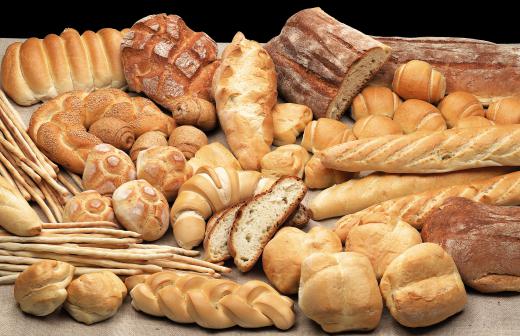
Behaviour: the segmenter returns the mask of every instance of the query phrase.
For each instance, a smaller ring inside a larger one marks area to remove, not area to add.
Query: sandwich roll
[[[446,80],[443,74],[432,67],[429,63],[418,60],[412,60],[399,66],[395,71],[392,86],[394,92],[404,99],[419,99],[434,104],[441,100],[444,97],[446,89]]]
[[[520,96],[512,96],[510,97],[504,98],[490,104],[486,113],[486,117],[491,120],[498,124],[520,124]]]
[[[352,118],[356,121],[371,115],[378,115],[393,118],[394,112],[402,102],[398,95],[390,89],[386,87],[371,86],[367,86],[353,100],[351,108],[352,112]]]
[[[474,95],[463,91],[457,91],[450,94],[443,99],[438,106],[440,111],[445,119],[447,124],[450,128],[455,126],[459,120],[473,116],[479,116],[483,117],[485,113],[482,105]]]
[[[418,131],[427,131],[429,132],[445,130],[447,127],[446,122],[438,109],[431,104],[421,100],[415,99],[408,99],[396,109],[393,120],[399,125],[406,134],[412,133]]]

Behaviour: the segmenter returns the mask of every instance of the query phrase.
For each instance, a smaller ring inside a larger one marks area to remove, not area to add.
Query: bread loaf
[[[301,144],[305,148],[311,153],[315,153],[320,150],[342,143],[354,140],[356,139],[351,129],[348,125],[336,120],[325,118],[320,118],[320,119],[312,121],[305,127]]]
[[[239,162],[227,148],[219,142],[214,142],[207,145],[203,146],[196,152],[194,157],[189,160],[188,163],[191,166],[194,173],[198,171],[199,168],[204,166],[214,168],[218,167],[229,168],[237,170],[242,170]]]
[[[480,116],[471,116],[466,118],[460,119],[458,121],[455,125],[454,127],[461,128],[483,127],[487,127],[495,125],[496,124],[492,121],[484,117]]]
[[[446,122],[438,109],[434,106],[424,101],[416,99],[408,99],[396,109],[393,120],[399,125],[406,134],[412,133],[418,131],[427,131],[429,132],[446,130],[447,126]]]
[[[289,103],[282,104],[276,104],[272,111],[273,123],[273,141],[274,145],[279,146],[296,143],[296,139],[305,128],[308,123],[312,121],[313,114],[310,108],[304,105]]]
[[[387,135],[400,135],[404,133],[400,125],[393,120],[388,117],[379,115],[369,115],[369,116],[358,119],[354,125],[352,129],[354,136],[358,139],[368,138]]]
[[[351,108],[352,112],[352,118],[357,121],[362,118],[372,115],[378,115],[393,118],[394,113],[397,108],[402,102],[400,98],[391,90],[385,87],[367,86],[353,100]]]
[[[432,103],[436,103],[444,97],[446,89],[446,81],[444,75],[439,71],[434,69],[429,63],[418,60],[412,60],[399,66],[395,71],[392,86],[393,90],[401,97],[405,99],[417,99]]]
[[[305,166],[310,158],[310,156],[306,149],[299,145],[291,144],[279,147],[264,156],[261,161],[261,171],[263,176],[276,177],[287,176],[296,176],[300,178],[303,178]]]
[[[175,147],[181,151],[186,159],[187,160],[191,159],[200,148],[208,144],[208,139],[204,132],[190,125],[186,125],[175,128],[172,132],[168,141],[169,146]]]
[[[210,102],[204,99],[193,96],[185,95],[174,99],[171,103],[170,111],[172,112],[172,116],[178,125],[191,125],[199,128],[205,131],[209,131],[215,128],[217,121],[215,106]]]
[[[463,91],[459,91],[451,93],[442,100],[439,105],[439,109],[445,119],[447,124],[450,128],[455,126],[459,120],[473,116],[479,116],[483,117],[485,113],[482,105],[474,95]]]
[[[145,150],[154,146],[167,146],[168,142],[166,138],[167,135],[161,132],[157,131],[150,131],[143,134],[137,138],[132,147],[130,151],[130,156],[134,163],[137,159],[138,155],[141,151]]]
[[[116,223],[115,215],[112,206],[111,198],[102,195],[98,192],[94,190],[87,190],[76,195],[66,202],[63,213],[63,222],[77,222],[100,221],[108,221]]]
[[[300,11],[289,18],[278,36],[273,38],[265,45],[275,64],[278,77],[278,90],[287,101],[309,106],[313,112],[315,118],[325,117],[339,119],[344,112],[350,105],[354,97],[381,67],[390,55],[391,50],[387,46],[356,30],[336,20],[319,8],[311,8]]]
[[[340,171],[326,168],[316,156],[317,155],[313,155],[307,163],[305,167],[304,174],[304,181],[307,187],[311,189],[322,189],[330,187],[336,184],[342,183],[348,180],[353,177],[353,173]]]
[[[520,124],[520,96],[513,96],[510,97],[499,99],[494,102],[490,104],[488,109],[486,112],[486,117],[491,120],[498,124]]]

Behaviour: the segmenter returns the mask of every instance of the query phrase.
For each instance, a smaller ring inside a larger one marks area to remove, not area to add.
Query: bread
[[[515,205],[520,204],[520,171],[511,173],[486,179],[458,185],[431,190],[420,193],[393,199],[374,205],[363,210],[343,217],[336,222],[336,227],[335,231],[343,241],[350,229],[357,225],[369,222],[373,222],[374,218],[382,216],[401,219],[419,230],[422,228],[425,219],[429,213],[443,204],[445,200],[451,197],[463,197],[478,202],[495,205]]]
[[[125,278],[124,283],[126,287],[128,292],[129,292],[135,287],[139,284],[140,284],[145,282],[147,278],[151,276],[151,274],[136,274],[138,275],[133,275]]]
[[[172,116],[178,125],[192,125],[205,131],[209,131],[215,128],[217,123],[217,118],[214,104],[204,99],[189,95],[184,96],[181,96],[172,100],[170,110],[172,112]]]
[[[388,266],[396,257],[412,246],[422,243],[421,234],[413,227],[399,219],[394,220],[390,220],[383,222],[376,221],[353,227],[346,236],[345,245],[345,251],[350,252],[357,252],[368,257],[373,267],[377,279],[380,280]]]
[[[395,112],[393,120],[399,125],[406,134],[412,133],[418,131],[427,131],[431,132],[436,131],[441,131],[447,129],[447,124],[440,112],[436,107],[424,101],[416,99],[409,99],[399,106]]]
[[[143,240],[148,241],[153,241],[162,237],[168,229],[169,217],[169,207],[166,198],[155,188],[151,184],[144,180],[135,180],[123,184],[117,188],[112,197],[114,212],[119,223],[128,230],[136,232],[141,234]]]
[[[381,293],[392,316],[401,324],[408,327],[424,327],[436,324],[463,310],[467,300],[465,289],[453,259],[438,245],[430,243],[423,243],[411,247],[393,260],[387,268],[380,283]]]
[[[466,118],[460,119],[458,121],[455,125],[454,127],[459,128],[484,127],[486,127],[495,125],[496,124],[492,121],[484,117],[480,116],[471,116]]]
[[[93,135],[99,138],[104,143],[110,144],[117,148],[127,151],[131,148],[135,140],[134,132],[128,123],[119,119],[111,117],[105,117],[107,118],[102,118],[94,122],[90,127],[88,131]]]
[[[397,108],[402,102],[400,98],[391,90],[385,87],[367,86],[356,96],[352,102],[351,110],[352,112],[352,118],[357,121],[359,119],[373,115],[384,116],[391,118],[393,118],[394,113]]]
[[[479,116],[483,117],[485,113],[482,105],[474,95],[463,91],[458,91],[449,94],[439,103],[439,109],[445,119],[447,124],[450,128],[455,126],[459,120],[473,116]]]
[[[186,95],[193,95],[206,100],[211,100],[210,85],[211,79],[218,64],[216,43],[205,33],[195,32],[188,28],[182,19],[176,15],[157,14],[145,17],[136,22],[124,36],[121,45],[121,57],[125,76],[130,89],[138,93],[142,92],[153,100],[172,112],[175,98]]]
[[[234,259],[234,263],[241,272],[246,272],[252,269],[252,268],[261,257],[263,249],[279,228],[294,212],[306,194],[307,189],[303,182],[296,177],[282,177],[267,191],[256,196],[245,203],[238,211],[229,237],[228,244],[229,252]]]
[[[307,225],[311,218],[310,212],[308,208],[304,205],[300,203],[297,208],[289,218],[285,221],[284,226],[288,226],[297,228],[301,228]]]
[[[133,162],[137,161],[138,154],[142,151],[155,146],[167,146],[168,142],[166,138],[166,135],[161,132],[157,131],[150,131],[143,134],[137,138],[132,147],[130,151],[130,156]]]
[[[31,265],[21,273],[17,278],[14,285],[14,296],[22,311],[29,314],[37,316],[46,316],[57,310],[65,301],[67,297],[67,293],[66,288],[72,280],[74,273],[74,266],[64,262],[49,260],[44,260]]]
[[[412,60],[396,68],[392,83],[392,87],[394,92],[404,99],[419,99],[434,104],[441,100],[445,95],[446,89],[446,80],[443,74],[432,67],[429,63],[418,60]]]
[[[98,192],[94,190],[87,190],[76,195],[68,200],[65,205],[63,213],[63,222],[81,222],[104,221],[108,221],[116,223],[115,215],[112,206],[111,198],[102,195]]]
[[[362,33],[336,20],[319,8],[310,8],[299,11],[288,19],[280,34],[272,39],[265,45],[275,64],[278,76],[278,90],[287,101],[309,106],[313,112],[315,118],[325,117],[339,119],[343,113],[350,105],[353,99],[390,56],[391,49],[385,45]]]
[[[269,152],[273,139],[273,122],[271,111],[276,104],[277,96],[275,67],[269,55],[259,43],[246,39],[243,34],[239,32],[234,37],[232,41],[225,49],[222,55],[222,63],[217,70],[213,78],[213,93],[215,98],[218,117],[230,148],[233,153],[238,159],[243,169],[252,170],[259,170],[262,157]]]
[[[356,139],[351,129],[348,125],[336,120],[325,118],[320,118],[320,119],[312,121],[305,127],[301,144],[305,148],[311,153],[315,153],[320,150],[342,143],[354,140]]]
[[[520,250],[518,245],[520,241],[520,207],[511,207],[488,205],[461,198],[449,198],[439,208],[435,210],[426,218],[421,234],[424,240],[442,246],[446,251],[453,258],[464,283],[469,286],[481,292],[489,293],[505,291],[520,291]]]
[[[177,196],[179,189],[183,183],[193,175],[192,168],[187,164],[182,152],[175,147],[167,146],[155,146],[140,152],[136,162],[137,178],[145,180],[162,193],[169,202],[173,201]]]
[[[285,227],[279,230],[273,238],[267,244],[264,249],[262,257],[262,262],[263,270],[270,283],[279,291],[284,294],[297,294],[300,281],[301,267],[302,261],[308,256],[316,252],[333,253],[342,251],[342,245],[337,235],[329,229],[319,226],[315,226],[307,233],[296,228],[292,227]]]
[[[358,119],[353,126],[352,130],[355,137],[359,139],[381,136],[395,134],[393,135],[398,135],[403,134],[403,130],[402,130],[400,125],[393,120],[388,117],[379,115],[369,115],[369,116]]]
[[[320,160],[314,154],[307,163],[305,167],[304,174],[305,178],[304,181],[307,187],[311,189],[322,189],[330,187],[336,184],[342,183],[348,180],[353,177],[352,173],[335,170],[324,167]]]
[[[53,98],[60,94],[74,90],[90,91],[101,88],[124,88],[126,83],[122,69],[120,46],[122,35],[120,31],[109,28],[102,29],[97,32],[87,31],[81,35],[74,29],[66,28],[60,36],[53,34],[47,35],[44,39],[30,38],[23,42],[16,42],[10,45],[7,49],[2,62],[2,88],[17,104],[26,106]]]
[[[200,148],[208,144],[208,139],[204,132],[192,126],[187,125],[175,128],[172,132],[168,141],[169,146],[175,147],[181,151],[186,159],[187,160],[191,159]]]
[[[284,330],[291,328],[295,322],[295,315],[292,309],[293,304],[292,300],[277,293],[272,287],[261,281],[253,280],[240,285],[228,279],[217,279],[196,275],[171,272],[159,272],[147,277],[144,283],[136,285],[130,293],[132,300],[132,306],[137,310],[155,316],[165,316],[176,323],[195,323],[205,328],[214,329],[220,329],[229,328],[237,325],[244,328],[257,328],[271,326]]]
[[[85,163],[85,168],[83,175],[82,182],[85,190],[95,190],[101,194],[109,197],[119,186],[126,182],[136,179],[136,170],[132,161],[128,155],[122,151],[108,144],[101,144],[94,147],[90,152]]]
[[[486,117],[491,120],[498,124],[520,124],[520,96],[513,96],[511,97],[503,98],[496,101],[490,104],[486,113]]]
[[[9,182],[4,178],[0,176],[0,227],[17,236],[35,236],[40,234],[42,229],[42,223],[38,215],[29,204]]]
[[[127,294],[127,290],[125,284],[113,273],[109,271],[102,271],[82,275],[71,282],[67,289],[67,299],[64,305],[65,310],[76,320],[84,323],[88,325],[108,319],[116,314]]]
[[[520,141],[520,125],[502,125],[483,128],[452,129],[431,133],[419,132],[406,135],[392,135],[348,142],[321,151],[317,154],[324,166],[333,169],[355,172],[370,170],[384,171],[391,173],[437,173],[474,168],[494,166],[520,166],[520,151],[517,145]]]
[[[268,179],[262,178],[259,172],[253,171],[239,171],[229,168],[218,167],[214,168],[206,167],[200,167],[197,172],[181,186],[178,196],[171,209],[171,223],[175,239],[179,246],[190,249],[200,244],[204,238],[206,226],[206,221],[212,214],[250,198]]]
[[[102,118],[111,117],[119,119],[129,124],[133,131],[135,139],[147,131],[160,131],[166,135],[170,134],[174,126],[173,118],[167,116],[149,100],[141,97],[131,97],[122,91],[115,89],[101,89],[90,93],[75,91],[65,93],[43,104],[32,114],[28,129],[29,134],[36,144],[52,161],[63,166],[72,172],[79,174],[83,173],[86,158],[92,148],[103,141],[87,131],[93,123]]]
[[[279,147],[264,156],[261,161],[261,169],[262,175],[271,177],[292,176],[303,177],[305,166],[310,158],[310,156],[306,149],[299,145],[293,144],[292,144]]]
[[[299,292],[299,305],[305,316],[320,324],[321,328],[327,333],[361,330],[365,331],[375,329],[379,323],[383,308],[382,300],[375,275],[369,260],[363,255],[352,252],[343,252],[341,253],[315,253],[304,259],[301,268],[301,276]]]
[[[274,145],[279,146],[290,144],[294,144],[296,142],[296,138],[302,133],[308,123],[312,121],[313,114],[310,108],[304,105],[289,103],[282,104],[276,104],[272,111],[273,125],[273,141]]]
[[[218,167],[229,168],[237,170],[242,170],[239,162],[229,150],[223,145],[219,142],[214,142],[207,145],[203,146],[196,152],[194,157],[189,160],[188,163],[192,168],[193,172],[197,172],[200,167],[204,166],[214,168]]]
[[[331,187],[319,193],[309,204],[313,219],[318,220],[345,215],[357,212],[376,204],[392,199],[426,191],[486,179],[511,172],[512,168],[496,167],[465,170],[439,174],[396,174],[374,173],[359,179],[354,179]]]

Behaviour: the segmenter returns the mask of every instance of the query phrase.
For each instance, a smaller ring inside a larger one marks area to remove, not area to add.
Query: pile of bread
[[[275,326],[284,330],[294,326],[293,300],[279,294],[296,295],[302,312],[328,332],[374,329],[378,326],[385,303],[392,316],[405,327],[422,327],[436,324],[461,311],[467,300],[464,284],[483,292],[520,291],[520,255],[506,247],[506,241],[518,242],[518,208],[505,206],[520,205],[520,173],[513,167],[520,166],[520,85],[490,87],[489,82],[511,75],[519,81],[520,57],[503,47],[482,42],[481,49],[512,66],[484,73],[485,65],[472,61],[475,51],[456,38],[431,45],[454,44],[452,57],[463,61],[462,73],[454,73],[422,49],[423,40],[372,38],[336,20],[317,7],[300,11],[288,19],[280,34],[263,46],[238,32],[219,58],[216,43],[205,33],[193,32],[178,15],[149,15],[123,31],[108,29],[80,34],[74,30],[10,45],[2,62],[2,85],[6,93],[20,106],[44,102],[33,114],[27,131],[38,147],[50,160],[81,176],[84,191],[66,201],[62,220],[70,222],[112,222],[138,234],[147,242],[162,238],[171,226],[177,245],[188,250],[203,244],[205,261],[219,264],[231,258],[241,272],[249,272],[262,257],[262,269],[274,288],[258,280],[242,284],[197,274],[167,271],[128,277],[125,285],[109,272],[85,274],[72,281],[75,267],[57,261],[33,264],[16,279],[15,296],[22,310],[37,315],[47,315],[62,305],[75,319],[89,324],[114,316],[129,290],[134,309],[181,323],[196,323],[207,328]],[[334,231],[318,225],[307,232],[300,229],[312,218],[318,220],[341,216]],[[221,126],[229,148],[217,142],[209,143],[207,133]],[[309,201],[309,210],[302,203],[308,189],[325,189]],[[350,106],[354,127],[339,120]],[[16,228],[31,229],[31,219],[17,221]],[[126,88],[145,97],[124,93]],[[278,93],[288,102],[279,104]],[[13,226],[3,225],[13,234]]]

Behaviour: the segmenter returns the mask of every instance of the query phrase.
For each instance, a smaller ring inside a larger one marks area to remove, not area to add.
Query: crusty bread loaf
[[[74,90],[91,91],[97,88],[124,88],[126,84],[122,68],[120,47],[122,36],[120,31],[109,28],[102,29],[97,32],[87,31],[81,35],[74,29],[66,28],[60,36],[53,34],[47,35],[44,39],[30,38],[23,43],[17,42],[10,45],[7,49],[2,62],[2,88],[17,104],[27,106],[56,97],[60,94]]]
[[[399,135],[403,134],[403,130],[399,124],[393,120],[388,117],[380,115],[369,115],[369,116],[358,119],[354,125],[352,129],[354,136],[358,139],[368,138],[380,136],[391,135]]]
[[[498,124],[520,124],[520,96],[513,96],[500,99],[498,99],[494,102],[490,104],[488,109],[486,112],[486,117],[491,120]]]
[[[459,120],[473,116],[479,116],[483,117],[485,113],[482,105],[474,95],[463,91],[458,91],[448,94],[439,104],[439,109],[445,119],[447,124],[450,128],[455,126]]]
[[[115,215],[112,206],[111,198],[102,195],[98,192],[94,190],[87,190],[76,195],[66,202],[63,213],[63,222],[77,222],[100,221],[108,221],[116,223]]]
[[[261,171],[263,176],[274,177],[279,177],[288,175],[303,178],[305,166],[310,159],[310,155],[304,147],[294,144],[287,145],[284,145],[277,148],[263,157],[261,161]]]
[[[325,117],[339,119],[344,112],[350,105],[352,100],[389,57],[391,50],[387,46],[360,32],[336,20],[319,8],[309,8],[298,12],[289,18],[282,29],[281,33],[266,44],[266,48],[275,62],[278,76],[278,90],[287,101],[305,105],[310,107],[314,114],[315,118]]]
[[[446,83],[444,75],[440,72],[432,67],[429,63],[419,60],[412,60],[396,68],[392,84],[393,90],[401,97],[405,99],[417,99],[432,103],[436,103],[444,97],[446,88]]]
[[[398,95],[388,88],[379,86],[367,86],[353,100],[351,108],[352,114],[352,118],[356,121],[364,117],[371,115],[379,115],[393,118],[394,113],[397,108],[402,102]]]
[[[321,119],[311,121],[305,128],[301,144],[305,148],[311,153],[315,153],[320,150],[342,143],[354,140],[356,139],[349,125],[346,124],[339,121],[327,118],[319,118]]]
[[[328,168],[354,172],[370,170],[383,171],[393,173],[427,173],[446,172],[474,168],[494,166],[520,166],[520,125],[502,125],[483,128],[457,128],[431,133],[420,132],[404,135],[395,135],[352,141],[331,147],[322,151],[318,155],[323,164]]]
[[[188,163],[192,168],[193,172],[196,173],[200,167],[204,166],[214,168],[218,167],[227,168],[238,170],[242,170],[240,164],[233,154],[223,145],[219,142],[214,142],[207,145],[203,146],[196,152],[194,157],[189,160]]]
[[[438,109],[429,103],[418,99],[408,99],[396,109],[393,120],[399,125],[406,134],[412,133],[418,131],[441,131],[447,128],[446,122]]]
[[[308,123],[312,121],[313,114],[310,108],[304,105],[289,103],[282,104],[276,104],[272,111],[273,123],[273,141],[274,145],[279,146],[296,143],[296,139],[305,128]]]

